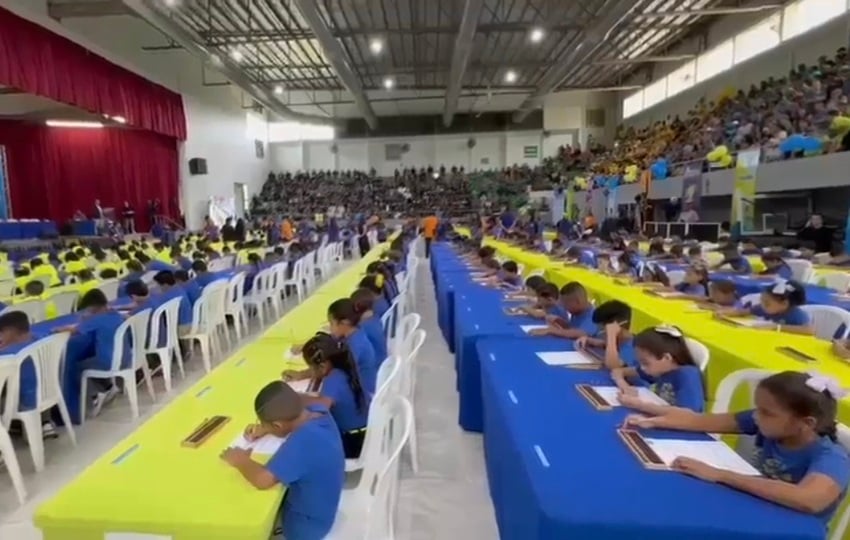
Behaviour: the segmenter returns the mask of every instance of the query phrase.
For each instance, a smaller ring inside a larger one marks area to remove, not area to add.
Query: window
[[[323,141],[332,140],[335,135],[334,128],[331,126],[304,124],[293,122],[274,122],[268,124],[269,142],[286,142],[309,141]]]
[[[776,14],[737,35],[734,39],[734,63],[739,63],[747,60],[759,54],[775,47],[780,43],[780,16]]]
[[[782,40],[787,40],[810,30],[845,12],[847,7],[846,0],[799,0],[784,8],[784,19],[782,31]]]
[[[644,92],[644,107],[648,108],[666,99],[667,95],[667,79],[666,77],[645,87]]]
[[[643,110],[643,105],[644,91],[641,90],[623,99],[622,108],[622,112],[623,118],[627,118],[636,114],[637,114]]]
[[[733,40],[729,39],[716,47],[700,55],[697,59],[697,81],[700,82],[709,79],[731,67],[733,63],[734,47]]]
[[[672,72],[668,75],[667,92],[668,97],[675,95],[691,87],[695,84],[696,72],[696,61],[691,61],[680,68]]]

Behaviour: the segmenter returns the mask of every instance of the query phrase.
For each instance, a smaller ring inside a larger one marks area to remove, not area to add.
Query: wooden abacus
[[[215,416],[206,419],[182,441],[181,446],[191,448],[197,448],[202,445],[226,424],[230,421],[230,417],[224,416]]]
[[[670,470],[664,462],[644,439],[642,435],[637,431],[631,430],[619,429],[618,434],[627,446],[638,459],[645,468],[652,470]]]
[[[576,387],[577,391],[593,405],[595,409],[608,411],[614,409],[602,396],[598,394],[592,386],[587,384],[577,384]]]
[[[777,351],[796,360],[807,363],[814,362],[818,360],[816,358],[791,347],[785,346],[781,346],[776,348]]]

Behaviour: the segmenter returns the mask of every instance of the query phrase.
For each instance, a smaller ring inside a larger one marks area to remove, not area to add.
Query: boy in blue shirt
[[[205,261],[201,259],[196,259],[192,264],[192,269],[195,273],[195,282],[202,288],[214,281],[221,278],[215,274],[209,272]]]
[[[178,335],[184,335],[188,333],[192,324],[192,305],[185,290],[177,284],[174,273],[170,271],[161,271],[154,276],[154,280],[159,287],[161,292],[159,300],[161,304],[175,298],[180,298],[178,314]]]
[[[42,337],[32,332],[28,316],[22,311],[11,311],[0,316],[0,356],[6,356],[10,358]],[[19,372],[19,402],[18,409],[22,411],[34,408],[36,404],[37,385],[35,367],[31,359],[28,359],[21,364]],[[55,427],[50,418],[49,412],[45,412],[42,419],[42,426],[43,438],[50,439],[58,437]],[[5,363],[13,360],[3,359]]]
[[[202,290],[196,281],[190,279],[188,272],[184,270],[179,270],[174,273],[175,280],[183,288],[189,300],[192,308],[201,295]]]
[[[354,304],[356,310],[360,315],[360,321],[358,325],[365,333],[374,349],[378,368],[387,358],[388,354],[386,338],[384,332],[383,326],[380,319],[373,310],[374,296],[373,292],[368,289],[363,288],[359,288],[351,295],[351,299]]]
[[[548,335],[573,339],[594,334],[596,330],[596,325],[593,321],[594,309],[588,298],[586,290],[579,282],[568,282],[560,291],[559,306],[568,317],[562,317],[556,314],[546,315],[547,328],[531,330],[531,335]]]
[[[334,523],[345,478],[345,458],[338,428],[326,408],[318,405],[305,409],[300,396],[284,381],[274,381],[261,389],[254,401],[254,407],[259,423],[246,427],[245,437],[252,441],[269,434],[287,439],[266,464],[262,465],[251,459],[251,450],[228,448],[222,452],[221,458],[236,469],[253,487],[265,491],[283,483],[288,489],[281,510],[283,536],[289,540],[321,540],[329,533]]]
[[[722,250],[723,260],[713,267],[716,271],[725,266],[729,266],[732,272],[740,274],[748,274],[752,272],[751,266],[747,258],[741,255],[738,251],[736,246],[730,244]]]
[[[584,336],[576,339],[576,348],[580,349],[595,348],[604,348],[603,363],[607,369],[613,369],[625,367],[637,368],[638,366],[633,344],[633,337],[630,331],[631,308],[623,302],[616,300],[612,300],[602,304],[595,309],[591,319],[597,327],[596,337]]]
[[[83,295],[78,304],[78,312],[84,313],[85,317],[79,324],[57,329],[53,331],[73,331],[72,340],[81,340],[91,357],[77,365],[77,379],[81,377],[83,371],[87,369],[107,370],[111,369],[117,328],[124,322],[124,317],[119,313],[109,308],[106,296],[100,289],[91,289]],[[92,400],[91,415],[97,416],[104,405],[113,399],[118,393],[118,388],[107,379],[89,379],[89,394],[86,398]],[[132,365],[132,350],[131,333],[129,329],[125,335],[120,368],[125,369]]]

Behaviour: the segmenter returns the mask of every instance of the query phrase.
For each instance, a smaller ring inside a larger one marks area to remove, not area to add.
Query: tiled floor
[[[487,489],[480,436],[463,433],[457,425],[457,396],[455,390],[453,360],[436,325],[436,309],[430,277],[426,266],[421,273],[417,289],[418,305],[428,337],[419,355],[415,406],[420,459],[420,474],[414,477],[406,465],[400,486],[397,531],[396,537],[401,540],[425,540],[463,538],[467,540],[491,540],[498,537]],[[78,447],[73,447],[64,433],[58,440],[46,442],[46,470],[35,475],[27,448],[21,444],[18,454],[24,473],[29,497],[25,505],[19,507],[7,475],[0,469],[0,540],[41,540],[41,535],[31,522],[34,510],[96,459],[201,377],[203,370],[198,359],[189,363],[186,381],[175,378],[175,387],[170,395],[165,395],[161,380],[157,380],[158,401],[152,404],[144,391],[140,391],[141,419],[131,422],[129,408],[121,395],[96,418],[77,428]]]

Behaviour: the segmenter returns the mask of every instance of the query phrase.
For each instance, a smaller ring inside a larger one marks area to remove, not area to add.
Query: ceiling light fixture
[[[542,41],[545,35],[544,31],[540,28],[535,28],[530,31],[529,38],[532,43],[538,43]]]
[[[230,54],[231,57],[234,61],[239,62],[244,58],[243,53],[237,49],[234,49]]]
[[[391,77],[386,77],[383,82],[383,85],[385,89],[389,90],[393,89],[395,85],[395,80]]]
[[[505,74],[504,78],[505,82],[509,83],[513,83],[516,82],[517,78],[517,74],[516,72],[512,70],[508,70]]]
[[[221,58],[216,54],[211,54],[210,57],[210,63],[216,66],[221,66],[222,64]]]
[[[171,8],[178,7],[181,2],[181,0],[163,0],[164,4],[168,7]]]
[[[276,85],[274,88],[274,94],[279,95],[280,95],[284,93],[284,89],[283,86],[279,85]]]
[[[50,127],[75,128],[100,128],[104,127],[102,123],[98,122],[80,121],[56,120],[47,120],[46,125]]]
[[[381,53],[384,45],[383,41],[379,38],[375,38],[370,41],[369,46],[370,50],[372,54],[377,55]]]
[[[122,116],[116,116],[112,119],[116,122],[121,124],[125,124],[126,123],[126,119]]]

